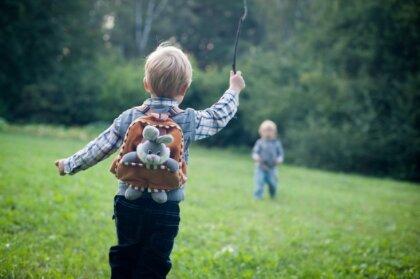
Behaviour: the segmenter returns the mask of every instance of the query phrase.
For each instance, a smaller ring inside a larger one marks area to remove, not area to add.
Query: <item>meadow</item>
[[[167,278],[420,278],[420,185],[384,179],[321,171],[286,165],[278,167],[281,180],[279,195],[275,200],[269,199],[266,192],[263,200],[253,200],[253,165],[248,151],[208,149],[195,145],[191,149],[191,155],[186,200],[181,203],[181,225],[172,256],[174,267]],[[86,143],[86,139],[67,138],[63,136],[2,131],[0,138],[0,278],[108,278],[110,274],[108,264],[108,248],[116,242],[113,220],[113,198],[117,187],[115,178],[108,170],[111,158],[86,171],[73,176],[59,177],[53,160],[70,155]]]

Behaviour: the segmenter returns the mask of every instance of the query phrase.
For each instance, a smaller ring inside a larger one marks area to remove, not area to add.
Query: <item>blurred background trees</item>
[[[420,181],[420,89],[419,57],[420,53],[420,6],[416,0],[323,1],[319,0],[267,0],[263,1],[248,1],[249,12],[241,33],[238,56],[238,69],[244,72],[247,87],[241,97],[239,112],[226,129],[217,136],[202,142],[211,146],[251,145],[258,136],[257,127],[262,120],[269,118],[279,124],[279,134],[284,143],[288,162],[313,167],[392,177]],[[162,41],[169,40],[176,42],[189,54],[194,64],[194,80],[182,107],[204,108],[216,101],[227,86],[237,22],[243,10],[242,1],[194,0],[161,1],[153,0],[90,0],[56,1],[51,0],[21,1],[5,0],[0,3],[0,56],[0,116],[11,122],[24,123],[28,122],[79,125],[100,121],[109,122],[124,110],[142,102],[147,96],[141,86],[144,57]]]

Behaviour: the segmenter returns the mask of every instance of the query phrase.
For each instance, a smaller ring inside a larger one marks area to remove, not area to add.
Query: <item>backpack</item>
[[[114,160],[111,167],[111,172],[115,174],[118,179],[123,181],[132,187],[143,191],[147,189],[150,192],[164,192],[177,189],[185,183],[187,179],[187,166],[184,157],[184,148],[183,133],[181,128],[172,118],[184,111],[174,107],[167,112],[158,114],[151,111],[149,106],[143,105],[138,108],[144,115],[137,118],[131,123],[126,132],[119,154]],[[136,157],[137,161],[130,163],[123,163],[121,159],[128,153],[134,155],[138,145],[146,141],[143,136],[144,129],[148,126],[152,126],[158,129],[160,136],[167,135],[172,136],[173,141],[166,145],[170,151],[169,157],[178,163],[177,170],[173,172],[162,165],[152,167],[143,163]]]

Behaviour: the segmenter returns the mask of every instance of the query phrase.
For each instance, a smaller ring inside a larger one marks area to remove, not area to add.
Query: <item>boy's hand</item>
[[[67,173],[64,172],[64,166],[63,159],[60,159],[55,161],[55,165],[58,169],[60,175],[63,176]]]
[[[232,70],[231,72],[230,70],[230,85],[229,89],[234,91],[239,95],[242,89],[243,90],[245,87],[245,82],[240,71],[237,71],[235,75]]]

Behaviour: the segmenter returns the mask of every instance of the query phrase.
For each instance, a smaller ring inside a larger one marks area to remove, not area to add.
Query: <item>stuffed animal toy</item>
[[[170,135],[159,135],[159,131],[156,127],[149,125],[144,128],[143,133],[143,137],[145,141],[137,145],[136,151],[133,151],[126,154],[121,158],[121,163],[127,166],[131,165],[135,165],[143,167],[147,169],[158,169],[164,171],[177,172],[179,169],[179,163],[170,157],[170,149],[165,145],[173,142],[173,137]],[[140,197],[149,185],[129,185],[125,193],[126,200],[134,200]],[[167,193],[163,190],[158,191],[150,191],[152,199],[156,202],[163,203],[167,201]],[[142,171],[141,167],[139,171]]]

